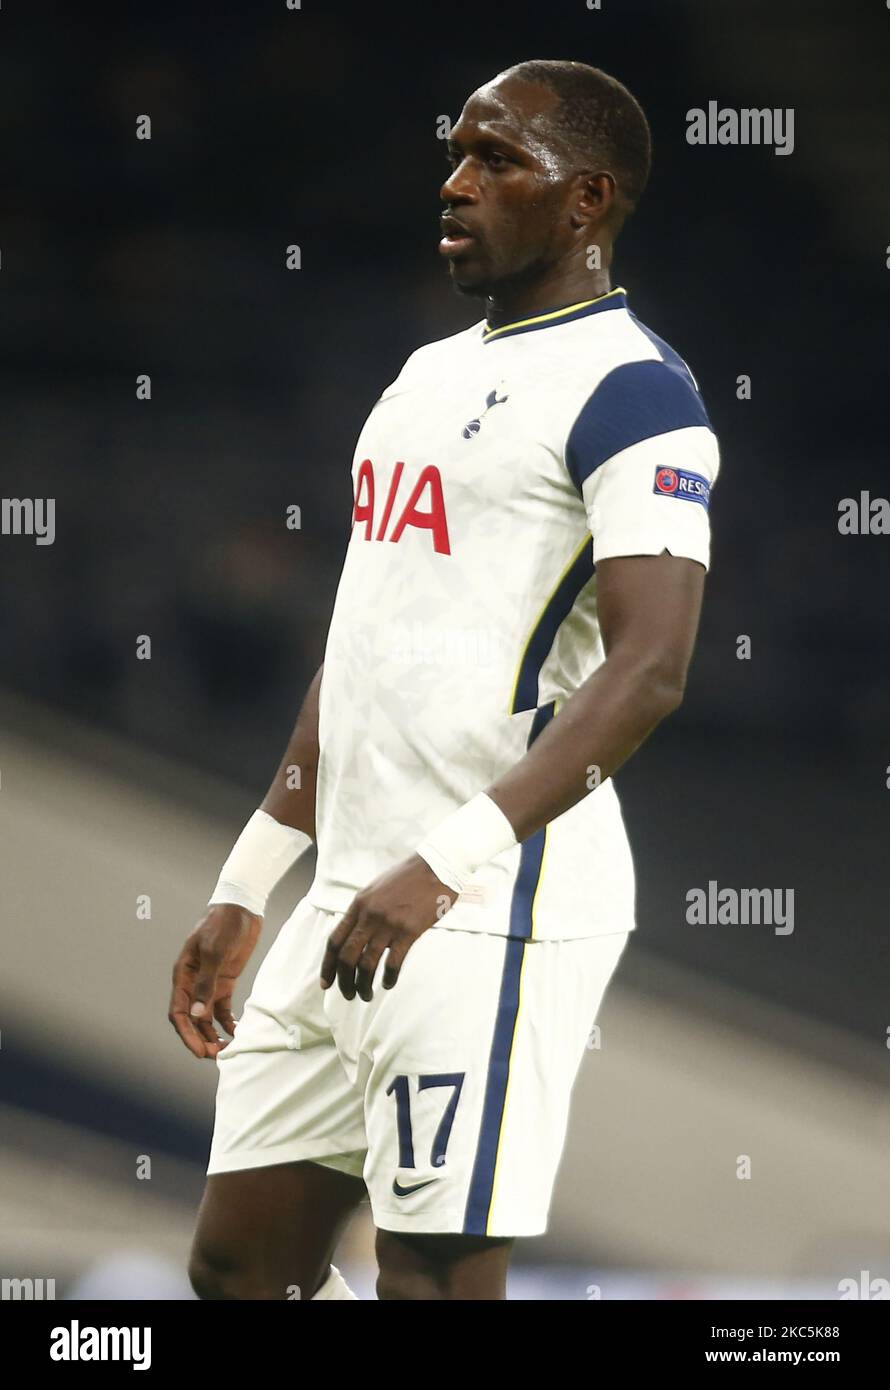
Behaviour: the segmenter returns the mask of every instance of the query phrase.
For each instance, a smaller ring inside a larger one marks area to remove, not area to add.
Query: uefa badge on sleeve
[[[693,472],[662,466],[656,468],[654,481],[653,492],[662,496],[700,503],[707,510],[709,505],[710,483],[705,477]]]

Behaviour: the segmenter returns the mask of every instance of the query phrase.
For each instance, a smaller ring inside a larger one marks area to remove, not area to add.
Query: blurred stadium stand
[[[190,1058],[165,1022],[170,961],[203,900],[245,803],[213,781],[70,722],[6,703],[4,724],[30,720],[33,732],[4,740],[0,829],[7,865],[4,902],[9,918],[0,1001],[0,1069],[3,1266],[81,1290],[109,1261],[116,1281],[132,1268],[148,1287],[182,1277],[212,1120],[215,1067]],[[601,1039],[587,1052],[577,1083],[571,1132],[549,1234],[522,1249],[513,1296],[588,1298],[592,1286],[606,1297],[719,1296],[723,1287],[766,1296],[832,1296],[840,1279],[884,1266],[890,1253],[890,1217],[884,1197],[890,1124],[875,1052],[853,1034],[775,1007],[653,955],[641,931],[631,944],[600,1019]],[[366,1215],[354,1225],[345,1261],[370,1291],[370,1230]],[[298,865],[277,893],[266,929],[267,942],[308,881]],[[137,919],[137,896],[151,896],[151,920]],[[735,1175],[740,1155],[751,1157],[751,1180]],[[136,1176],[148,1157],[150,1179]]]

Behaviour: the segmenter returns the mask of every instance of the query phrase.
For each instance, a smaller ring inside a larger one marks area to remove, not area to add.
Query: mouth
[[[438,247],[440,254],[446,257],[455,257],[465,252],[475,241],[474,235],[460,222],[455,218],[448,215],[441,218],[441,226],[443,234]]]

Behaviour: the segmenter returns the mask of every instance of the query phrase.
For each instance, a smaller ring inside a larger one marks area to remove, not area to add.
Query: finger
[[[188,1013],[190,1002],[185,995],[175,991],[168,1014],[168,1020],[171,1024],[188,1050],[201,1060],[209,1056],[203,1039],[196,1029]]]
[[[178,960],[174,968],[172,992],[168,1012],[168,1019],[184,1044],[195,1056],[202,1059],[208,1056],[204,1043],[189,1015],[192,999],[192,972],[189,966],[189,958],[184,956]]]
[[[223,1030],[231,1036],[234,1036],[236,1022],[231,1010],[231,1000],[228,998],[222,998],[217,1000],[214,1009],[214,1016],[217,1022]]]
[[[218,1035],[213,1025],[214,1000],[217,990],[217,978],[221,960],[218,955],[205,949],[200,955],[200,961],[194,985],[191,992],[192,1000],[189,1010],[189,1016],[197,1032],[203,1040],[207,1049],[206,1055],[214,1057],[218,1054],[223,1041]]]
[[[224,1041],[217,1033],[211,1017],[197,1019],[192,1018],[193,1023],[206,1046],[212,1050],[207,1055],[215,1056]]]
[[[209,1020],[212,1014],[212,1003],[217,992],[217,977],[221,962],[220,956],[206,950],[201,952],[193,988],[191,992],[192,1000],[190,1015],[195,1020],[205,1019]]]
[[[336,974],[338,957],[341,946],[348,938],[358,916],[358,907],[355,899],[328,939],[321,967],[321,987],[326,990],[333,984]]]
[[[353,928],[348,938],[340,948],[337,961],[337,979],[340,990],[346,999],[354,998],[356,991],[356,967],[371,937],[371,933],[361,920]]]
[[[168,1019],[171,1024],[188,1050],[199,1059],[205,1059],[208,1055],[204,1042],[194,1028],[186,1011],[171,1010],[168,1014]]]
[[[391,944],[383,974],[382,985],[384,989],[392,989],[398,981],[400,971],[406,956],[412,945],[415,938],[404,933]]]
[[[373,981],[382,956],[389,946],[390,935],[380,932],[370,938],[358,961],[355,977],[356,990],[360,998],[366,1002],[370,1002],[373,997]]]

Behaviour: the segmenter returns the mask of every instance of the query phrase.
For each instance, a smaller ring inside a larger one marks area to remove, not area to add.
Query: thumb
[[[197,1019],[211,1018],[211,1005],[215,995],[217,977],[219,966],[217,961],[209,959],[205,956],[202,960],[193,991],[193,1000],[189,1012],[191,1017]]]

